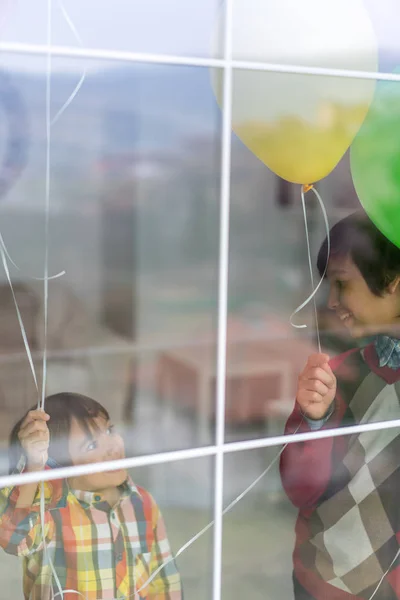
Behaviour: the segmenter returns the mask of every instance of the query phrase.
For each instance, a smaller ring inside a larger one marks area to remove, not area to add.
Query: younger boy
[[[173,560],[161,570],[150,583],[146,584],[151,575],[164,563],[171,559],[171,553],[161,513],[154,500],[148,492],[133,483],[125,469],[73,477],[65,481],[60,480],[45,484],[46,509],[43,529],[40,520],[40,485],[32,484],[0,490],[0,544],[7,552],[24,558],[24,600],[51,600],[54,593],[59,599],[112,600],[116,599],[151,600],[182,600],[180,578]],[[105,408],[94,400],[78,394],[62,393],[47,398],[45,405],[46,412],[33,410],[17,423],[11,435],[10,448],[11,472],[36,471],[58,465],[80,465],[114,460],[124,458],[124,442],[115,431]],[[53,564],[59,583],[55,580],[49,559]],[[59,584],[64,591],[62,597],[59,593]],[[43,532],[46,540],[46,548],[43,542]]]

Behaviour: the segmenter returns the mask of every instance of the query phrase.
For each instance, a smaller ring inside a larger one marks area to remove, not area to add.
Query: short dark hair
[[[49,455],[54,460],[61,466],[67,466],[71,465],[71,461],[68,450],[68,443],[72,419],[75,418],[90,435],[89,425],[94,425],[94,419],[100,416],[109,421],[109,415],[107,410],[99,403],[93,399],[82,394],[66,392],[63,392],[49,396],[45,400],[45,411],[50,417],[48,424],[50,434]],[[22,423],[29,411],[15,424],[10,435],[9,444],[9,468],[11,472],[15,469],[20,459],[23,454],[23,450],[18,438],[18,434]],[[36,410],[36,405],[29,410]]]
[[[372,293],[378,296],[382,296],[388,286],[400,272],[400,249],[387,239],[379,230],[363,211],[357,211],[335,224],[330,231],[331,253],[332,258],[343,258],[350,257],[358,268]],[[328,248],[327,239],[325,239],[319,251],[317,262],[317,268],[322,278],[328,256]]]

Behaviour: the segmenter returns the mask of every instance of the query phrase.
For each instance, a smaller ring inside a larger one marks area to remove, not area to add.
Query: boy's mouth
[[[351,313],[347,312],[345,313],[338,313],[338,318],[339,316],[340,321],[344,322],[348,320],[351,316],[352,317]]]

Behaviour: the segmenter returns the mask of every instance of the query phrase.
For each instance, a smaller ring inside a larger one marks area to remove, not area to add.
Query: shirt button
[[[123,561],[122,560],[123,557],[122,554],[118,554],[116,558],[117,562]]]
[[[111,512],[111,518],[114,519],[115,519],[115,512]]]

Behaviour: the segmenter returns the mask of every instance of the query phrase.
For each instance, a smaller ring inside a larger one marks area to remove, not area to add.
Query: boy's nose
[[[327,305],[330,310],[335,310],[338,308],[339,304],[339,300],[338,295],[333,288],[331,288],[329,294],[328,301]]]
[[[109,437],[107,437],[105,442],[104,451],[106,456],[108,460],[114,460],[120,457],[121,454],[119,445],[116,440]]]
[[[118,451],[117,448],[113,448],[109,447],[105,450],[104,457],[104,459],[107,460],[115,460],[119,458],[120,456]]]

